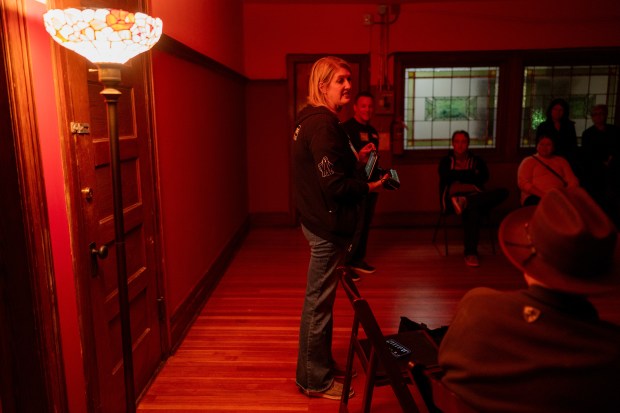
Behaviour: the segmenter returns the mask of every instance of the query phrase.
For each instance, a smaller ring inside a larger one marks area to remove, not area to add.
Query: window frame
[[[474,148],[475,152],[483,157],[489,162],[508,162],[517,161],[532,153],[532,148],[520,148],[520,142],[522,109],[521,105],[524,79],[524,70],[526,66],[551,66],[566,65],[570,66],[589,65],[620,65],[620,48],[580,48],[573,49],[508,50],[443,52],[404,52],[394,53],[394,87],[395,117],[404,118],[404,81],[405,69],[413,67],[452,67],[497,66],[500,70],[498,89],[495,148]],[[441,157],[446,155],[448,148],[434,149],[405,149],[402,154],[395,154],[392,147],[393,163],[399,165],[422,163],[436,163]],[[620,104],[617,103],[615,113],[609,113],[608,122],[620,125]],[[616,95],[620,97],[620,81]]]

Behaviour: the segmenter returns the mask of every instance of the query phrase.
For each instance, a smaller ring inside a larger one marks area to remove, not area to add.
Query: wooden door
[[[109,145],[106,108],[95,66],[73,52],[58,49],[58,75],[64,94],[60,95],[67,127],[72,122],[89,124],[88,133],[72,132],[67,141],[67,173],[70,178],[70,203],[71,227],[78,291],[78,296],[87,384],[89,411],[112,413],[125,412],[125,395],[120,316],[118,295]],[[117,89],[122,93],[118,103],[118,122],[120,145],[124,225],[135,389],[136,397],[142,393],[160,365],[167,350],[167,344],[162,333],[161,293],[158,289],[158,264],[155,193],[153,163],[154,159],[148,87],[149,83],[148,56],[141,55],[132,59],[122,67],[122,80]],[[109,252],[107,258],[97,258],[90,253],[92,243],[96,249],[106,245]],[[119,4],[122,8],[134,11],[140,9],[135,5]]]
[[[162,358],[157,288],[154,219],[154,197],[152,186],[151,158],[149,140],[149,130],[146,111],[142,61],[139,57],[123,69],[123,82],[118,88],[122,93],[118,105],[118,112],[126,254],[127,258],[127,272],[136,395],[140,394],[156,370]],[[92,212],[86,216],[86,231],[97,247],[108,246],[109,256],[105,259],[93,259],[92,283],[89,289],[92,304],[100,399],[103,412],[123,411],[118,406],[124,406],[124,397],[120,315],[118,296],[111,178],[106,109],[101,94],[102,86],[97,80],[97,73],[91,73],[88,78],[88,100],[91,118],[90,135],[85,144],[91,145],[92,158],[78,162],[79,175],[88,178],[80,187],[92,189]]]

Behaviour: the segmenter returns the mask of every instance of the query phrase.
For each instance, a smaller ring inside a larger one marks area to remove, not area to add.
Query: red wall
[[[164,1],[152,1],[152,15],[163,19],[164,25],[164,32],[170,36],[201,53],[240,73],[243,73],[243,11],[242,0],[168,0]]]
[[[56,104],[51,56],[51,39],[45,30],[42,21],[42,15],[47,10],[45,6],[33,0],[26,0],[27,22],[33,76],[35,104],[37,119],[48,212],[54,267],[56,291],[60,326],[62,333],[61,342],[70,412],[86,411],[84,372],[77,309],[76,292],[70,246],[67,207],[65,201],[65,185],[62,167],[62,157],[57,114],[55,110]]]
[[[153,52],[153,66],[156,112],[157,147],[159,167],[161,214],[166,290],[169,311],[173,313],[202,278],[243,223],[248,213],[247,177],[244,111],[244,84],[237,80],[160,52]]]
[[[156,136],[159,170],[163,253],[167,307],[172,316],[206,274],[227,244],[243,224],[248,214],[248,198],[245,114],[245,79],[236,72],[241,71],[243,58],[241,0],[212,0],[202,1],[176,0],[172,2],[153,2],[152,14],[164,20],[164,33],[209,58],[219,61],[233,70],[217,70],[158,51],[153,52],[153,75],[156,112]]]
[[[472,50],[497,50],[602,46],[620,46],[620,4],[615,0],[567,0],[560,2],[534,0],[478,1],[456,1],[416,2],[402,4],[399,19],[391,26],[388,52]],[[259,4],[252,2],[244,6],[245,74],[251,79],[282,79],[286,77],[285,55],[291,53],[373,53],[372,83],[376,83],[377,75],[380,30],[378,25],[367,26],[363,24],[363,14],[371,14],[378,20],[376,4],[289,4],[284,2]]]
[[[285,212],[284,208],[289,204],[290,166],[289,161],[289,140],[281,138],[289,136],[287,97],[287,83],[278,81],[256,81],[249,84],[247,88],[246,119],[248,125],[247,132],[248,160],[247,160],[249,173],[248,180],[250,207],[250,212],[267,214]]]
[[[495,50],[620,46],[620,4],[617,0],[569,1],[557,2],[533,0],[486,1],[456,1],[414,2],[403,4],[397,21],[390,27],[388,52]],[[279,85],[260,91],[263,96],[281,96],[280,89],[286,86],[286,54],[371,54],[371,84],[376,85],[379,80],[380,25],[367,26],[363,24],[363,14],[371,14],[376,21],[379,17],[376,4],[299,4],[250,2],[244,7],[245,73],[251,80],[283,79]],[[383,194],[377,208],[377,213],[409,215],[420,212],[431,217],[438,209],[438,182],[436,161],[396,166],[403,185],[399,191]],[[288,118],[285,128],[264,108],[265,117],[253,116],[248,118],[248,130],[253,132],[252,138],[269,147],[278,148],[290,141]],[[251,192],[252,213],[279,211],[285,213],[290,209],[289,195],[267,190]],[[507,163],[488,163],[492,175],[491,184],[502,185],[516,191],[516,173],[518,159]],[[288,165],[289,159],[288,152],[275,152],[271,166],[249,163],[250,175],[276,175],[279,171],[279,165]],[[375,118],[375,122],[380,132],[388,133],[389,120]],[[518,206],[518,198],[514,192],[505,207]],[[387,153],[382,155],[382,165],[391,165],[391,156]],[[274,108],[286,107],[287,102],[272,102]],[[391,60],[388,60],[388,76],[392,77]],[[279,153],[283,154],[283,158],[274,158]],[[282,204],[274,205],[274,200],[279,200]]]

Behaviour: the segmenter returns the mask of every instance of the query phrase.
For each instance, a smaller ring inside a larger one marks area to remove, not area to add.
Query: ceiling
[[[376,4],[378,5],[389,4],[424,3],[454,2],[457,1],[471,1],[469,0],[243,0],[244,3],[265,4],[338,4]]]

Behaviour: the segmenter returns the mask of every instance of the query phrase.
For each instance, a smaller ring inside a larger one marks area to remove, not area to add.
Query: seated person
[[[483,159],[473,154],[469,149],[470,136],[467,131],[460,130],[454,132],[452,136],[452,150],[449,155],[441,159],[438,168],[440,179],[440,190],[443,212],[449,212],[454,211],[457,215],[462,215],[464,231],[464,252],[466,265],[474,267],[479,266],[478,252],[477,250],[481,217],[508,197],[508,190],[504,188],[485,190],[484,186],[489,178],[489,172],[486,164]]]
[[[446,386],[477,411],[499,413],[543,413],[590,412],[605,413],[620,412],[620,326],[599,319],[597,311],[587,298],[588,295],[604,293],[620,287],[620,246],[614,225],[590,196],[580,187],[550,190],[537,206],[520,208],[508,215],[500,226],[499,237],[502,250],[515,267],[523,272],[528,289],[516,291],[498,291],[484,287],[476,288],[465,294],[439,348],[438,360],[445,373],[442,380]]]
[[[521,204],[524,206],[536,205],[545,194],[552,189],[558,188],[579,186],[579,182],[566,159],[554,154],[554,144],[552,139],[546,135],[542,135],[537,138],[536,153],[532,156],[526,157],[521,163],[518,169],[518,186],[521,191]]]

